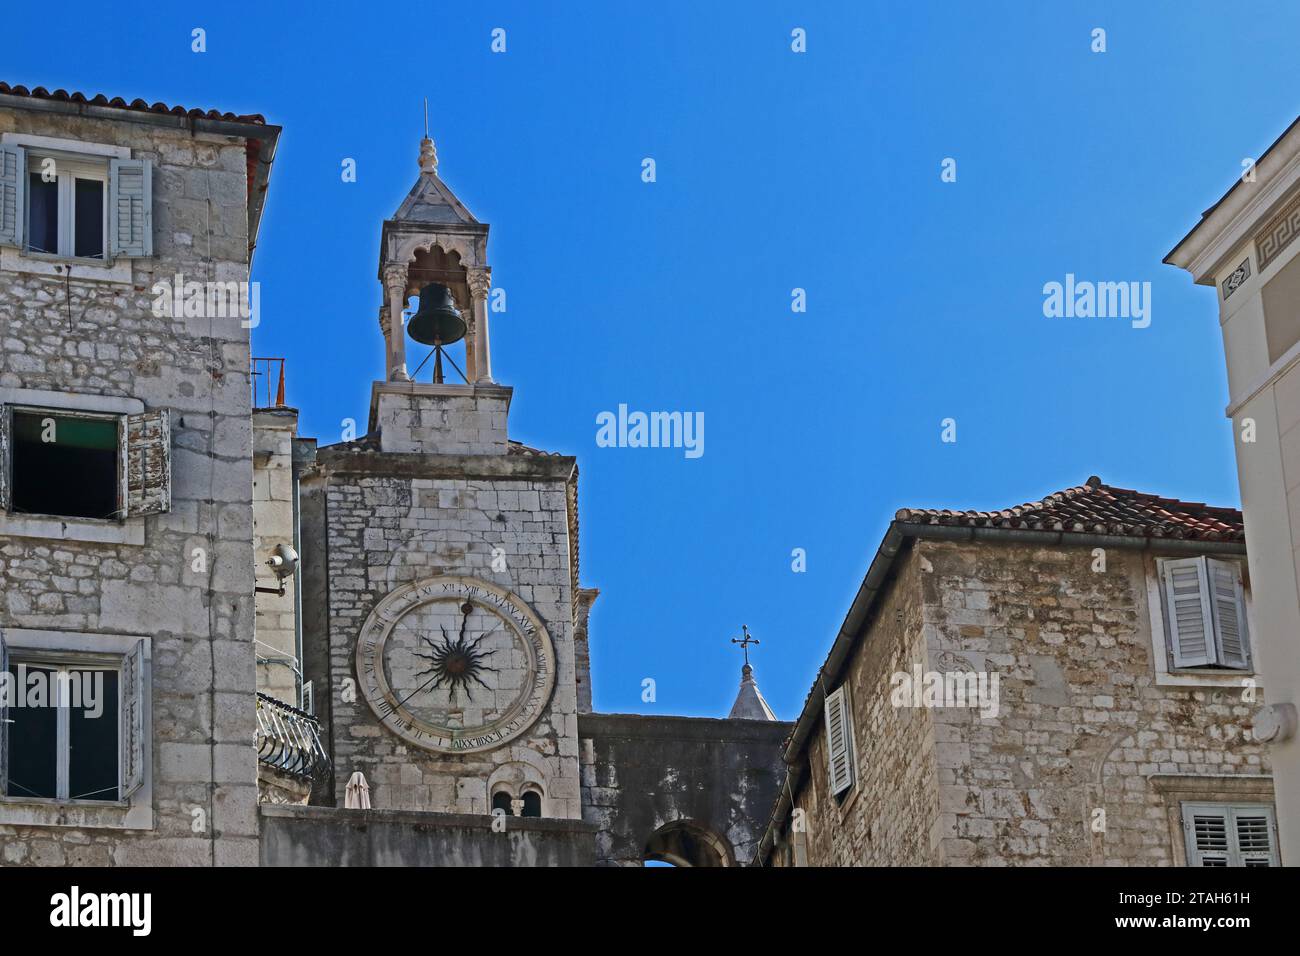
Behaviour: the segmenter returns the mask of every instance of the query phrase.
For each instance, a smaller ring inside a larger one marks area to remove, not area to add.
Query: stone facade
[[[6,146],[101,150],[95,155],[152,162],[152,255],[95,263],[32,257],[11,246],[0,251],[0,403],[120,412],[170,411],[170,507],[163,513],[115,521],[64,520],[9,513],[0,517],[0,621],[11,658],[75,645],[84,652],[116,653],[144,638],[144,783],[127,804],[44,804],[25,802],[17,792],[0,799],[0,861],[22,865],[195,865],[256,863],[258,854],[256,759],[252,750],[254,685],[249,330],[239,318],[157,315],[155,284],[183,274],[188,280],[247,281],[257,216],[250,214],[250,183],[261,197],[278,129],[248,120],[197,119],[0,95],[0,133]]]
[[[1098,552],[1082,542],[1068,546],[992,540],[917,540],[894,560],[893,577],[846,664],[858,779],[839,799],[830,793],[825,722],[818,722],[792,769],[799,784],[769,836],[765,860],[773,864],[844,865],[1183,865],[1186,861],[1179,801],[1272,803],[1267,750],[1250,736],[1249,720],[1262,698],[1252,685],[1265,680],[1252,671],[1172,675],[1158,658],[1165,647],[1155,559],[1189,554],[1188,547],[1104,548],[1104,570],[1098,570]],[[925,672],[998,674],[997,716],[961,706],[897,706],[892,675]],[[793,810],[802,812],[802,831],[795,831]]]
[[[294,466],[294,447],[298,415],[292,408],[265,408],[253,412],[253,548],[258,586],[269,590],[256,593],[257,690],[294,706],[300,706],[299,658],[297,612],[298,590],[295,578],[285,581],[285,594],[268,593],[279,584],[266,562],[278,544],[296,548],[297,483]]]

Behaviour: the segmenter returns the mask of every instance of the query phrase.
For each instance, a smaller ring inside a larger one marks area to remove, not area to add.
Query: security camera
[[[266,563],[281,582],[295,573],[299,563],[299,556],[295,549],[287,544],[281,543],[276,546],[270,559]]]

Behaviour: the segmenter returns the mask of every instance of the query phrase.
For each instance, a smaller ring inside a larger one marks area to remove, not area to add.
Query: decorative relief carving
[[[1223,283],[1223,297],[1225,300],[1245,283],[1251,274],[1249,258],[1246,258]]]
[[[1261,272],[1288,247],[1300,232],[1300,194],[1298,194],[1267,225],[1256,238],[1255,243],[1258,262]]]
[[[471,292],[475,299],[486,298],[491,288],[490,269],[468,269],[468,284]]]
[[[385,291],[389,296],[405,293],[408,281],[408,274],[406,266],[396,265],[390,265],[383,268],[383,283]]]

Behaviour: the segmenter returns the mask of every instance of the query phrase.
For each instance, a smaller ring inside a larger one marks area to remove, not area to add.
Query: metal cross
[[[747,626],[742,624],[743,639],[731,638],[731,642],[741,646],[745,657],[745,664],[748,665],[748,647],[750,644],[759,645],[760,641],[751,637],[748,631]]]

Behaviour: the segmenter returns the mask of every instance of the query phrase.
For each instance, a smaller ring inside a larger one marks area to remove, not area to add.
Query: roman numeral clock
[[[538,615],[521,599],[496,585],[472,578],[447,576],[411,583],[391,591],[374,607],[361,630],[356,649],[356,669],[365,698],[381,722],[394,733],[416,746],[439,753],[473,753],[494,749],[523,734],[538,718],[549,701],[556,680],[552,640]]]

